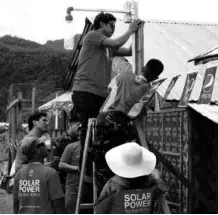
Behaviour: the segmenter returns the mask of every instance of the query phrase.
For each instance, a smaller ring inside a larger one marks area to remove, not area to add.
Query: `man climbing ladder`
[[[80,137],[82,149],[83,152],[87,128],[88,119],[93,117],[97,117],[99,110],[108,94],[108,85],[110,81],[112,69],[112,58],[116,56],[130,56],[132,52],[132,47],[126,48],[122,47],[127,41],[133,33],[137,31],[140,26],[140,20],[136,20],[129,24],[129,28],[124,34],[117,38],[111,39],[115,29],[116,18],[111,14],[102,12],[97,15],[94,20],[93,26],[94,30],[91,31],[84,37],[82,47],[79,56],[78,65],[78,69],[76,75],[74,79],[73,89],[72,100],[79,115],[80,120],[81,124],[81,133]],[[81,158],[82,160],[82,153]]]

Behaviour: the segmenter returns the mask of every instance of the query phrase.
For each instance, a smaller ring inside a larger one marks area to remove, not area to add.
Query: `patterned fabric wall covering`
[[[166,112],[158,112],[148,113],[145,122],[145,132],[147,140],[157,149],[172,163],[172,165],[176,166],[185,177],[188,178],[188,115],[186,110],[178,110]],[[169,188],[169,191],[167,195],[167,199],[169,203],[172,213],[187,213],[188,203],[187,204],[188,196],[188,189],[182,185],[180,181],[160,163],[158,167],[161,172],[161,176],[162,178]]]

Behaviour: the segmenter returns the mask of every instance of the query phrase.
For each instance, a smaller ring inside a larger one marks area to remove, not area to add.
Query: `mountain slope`
[[[72,55],[72,51],[56,50],[40,44],[30,41],[15,37],[8,36],[0,37],[0,121],[6,121],[5,109],[6,110],[9,88],[11,84],[15,84],[16,92],[20,91],[23,93],[23,97],[31,99],[31,93],[32,87],[36,87],[36,101],[39,106],[39,100],[43,99],[50,94],[55,92],[59,90],[66,74],[67,69]]]

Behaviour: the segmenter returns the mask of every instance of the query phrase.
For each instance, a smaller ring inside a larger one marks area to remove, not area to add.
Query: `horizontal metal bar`
[[[182,206],[180,204],[173,202],[167,201],[168,204],[173,205],[178,207]]]
[[[156,112],[149,110],[146,112],[149,114],[156,113],[154,114],[158,113],[162,113],[175,112],[183,112],[187,110],[188,109],[183,107],[179,107],[177,108],[167,109],[163,109],[159,111],[154,111]]]
[[[80,205],[80,209],[86,209],[93,208],[94,204],[92,203],[84,203]]]
[[[69,11],[81,11],[96,12],[103,12],[118,13],[123,13],[127,14],[131,13],[130,11],[126,10],[119,10],[105,9],[90,9],[78,8],[70,7],[71,10]]]
[[[180,153],[176,153],[168,151],[163,152],[161,153],[165,155],[176,156],[180,156],[181,154]]]
[[[21,102],[32,102],[32,100],[30,99],[23,99],[22,97]]]

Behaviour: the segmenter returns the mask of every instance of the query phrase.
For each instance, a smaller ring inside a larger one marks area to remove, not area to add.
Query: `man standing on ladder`
[[[134,128],[127,125],[132,120],[139,115],[144,105],[142,97],[148,92],[151,87],[151,82],[158,79],[159,75],[163,72],[164,66],[160,60],[156,59],[150,59],[147,63],[142,70],[141,75],[137,75],[131,72],[124,72],[119,74],[115,77],[115,81],[110,94],[101,109],[98,117],[97,118],[96,129],[97,127],[96,140],[97,145],[94,150],[94,157],[96,165],[96,175],[98,186],[99,191],[100,191],[108,179],[112,177],[112,173],[107,166],[105,161],[104,154],[110,149],[117,146],[122,144],[128,141],[132,141],[134,139],[127,139],[130,138],[135,138],[138,136],[136,135],[129,136],[130,132]]]
[[[111,14],[102,12],[97,15],[94,20],[93,27],[94,25],[94,30],[88,33],[84,38],[81,50],[79,55],[78,70],[74,79],[73,92],[72,99],[76,109],[78,111],[81,124],[81,137],[80,135],[82,151],[81,152],[81,160],[85,141],[88,119],[97,117],[99,110],[108,94],[108,85],[110,81],[111,77],[112,67],[112,58],[115,56],[131,56],[132,52],[132,47],[126,48],[122,47],[127,41],[133,33],[137,31],[140,25],[140,20],[136,20],[129,24],[129,28],[124,34],[117,38],[113,39],[110,38],[113,34],[115,30],[115,26],[116,18]]]

